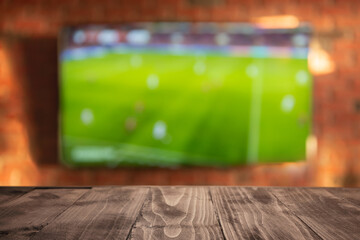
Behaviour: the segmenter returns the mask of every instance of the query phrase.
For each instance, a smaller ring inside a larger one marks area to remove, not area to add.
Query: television
[[[203,166],[229,166],[262,163],[300,161],[306,159],[306,139],[311,134],[312,114],[312,77],[308,70],[308,57],[310,28],[302,23],[296,28],[263,28],[254,24],[240,23],[142,22],[105,25],[82,25],[65,27],[60,36],[60,130],[62,162],[70,166],[150,166],[171,167],[184,165]]]

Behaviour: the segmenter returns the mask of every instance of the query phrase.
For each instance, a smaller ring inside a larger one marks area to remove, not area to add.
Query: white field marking
[[[262,95],[262,91],[263,77],[258,68],[262,69],[263,64],[263,60],[254,60],[258,63],[257,65],[253,64],[249,65],[246,70],[247,74],[251,77],[252,81],[252,93],[250,107],[249,131],[248,140],[247,158],[247,162],[251,164],[255,164],[258,160],[259,145],[260,129],[261,111]]]
[[[194,65],[193,69],[194,71],[197,75],[201,75],[205,73],[206,69],[206,65],[205,63],[201,61],[197,61]]]
[[[147,79],[146,81],[147,85],[147,87],[151,90],[153,90],[157,88],[159,84],[159,80],[158,76],[154,74],[150,74]]]
[[[113,148],[109,147],[105,147],[87,146],[77,146],[72,149],[71,153],[71,157],[77,161],[82,162],[90,162],[97,161],[100,159],[112,160],[117,158],[116,157],[115,151]]]
[[[82,110],[81,114],[80,118],[81,116],[81,122],[82,120],[83,124],[88,125],[92,123],[94,119],[94,117],[93,113],[91,109],[86,108]]]
[[[141,66],[143,61],[142,62],[142,57],[139,55],[132,55],[130,59],[130,63],[132,67],[137,68]]]
[[[308,71],[302,70],[301,70],[297,72],[295,77],[296,79],[297,84],[302,86],[306,84],[308,82],[309,76],[307,72]]]
[[[160,140],[164,139],[167,133],[167,126],[165,122],[160,120],[156,122],[153,129],[153,135],[154,139],[159,140]]]
[[[121,153],[126,152],[134,154],[135,153],[140,155],[145,158],[151,156],[154,152],[159,160],[160,161],[166,160],[160,156],[169,156],[166,162],[172,161],[170,162],[177,163],[179,159],[179,156],[182,160],[184,156],[188,156],[190,160],[191,159],[197,159],[201,158],[202,159],[206,158],[208,160],[218,160],[220,159],[207,156],[189,155],[189,154],[182,152],[166,150],[152,147],[137,145],[122,143],[102,139],[94,138],[84,138],[69,136],[64,135],[63,137],[67,139],[66,141],[79,141],[79,140],[87,142],[89,141],[93,142],[96,141],[97,143],[115,145],[120,148],[128,149],[128,151],[119,149],[115,151],[121,155]],[[93,146],[88,146],[91,147]]]
[[[295,103],[295,99],[293,95],[287,94],[289,95],[284,96],[281,102],[281,109],[285,112],[291,112],[293,110]]]
[[[249,77],[254,78],[255,78],[259,75],[259,71],[258,66],[257,66],[254,64],[250,64],[246,69],[246,73]]]

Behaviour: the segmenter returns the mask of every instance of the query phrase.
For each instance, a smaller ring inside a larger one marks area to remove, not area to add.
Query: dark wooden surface
[[[46,188],[27,187],[18,188],[0,187],[0,239],[162,239],[321,239],[360,239],[360,189],[330,188],[234,187],[190,187],[178,186],[154,187],[140,186],[138,187]]]

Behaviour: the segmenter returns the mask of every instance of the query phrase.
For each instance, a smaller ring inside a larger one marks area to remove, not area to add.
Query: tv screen
[[[61,145],[63,162],[72,166],[107,166],[114,167],[119,165],[150,166],[176,166],[180,165],[221,166],[304,160],[306,151],[305,142],[311,131],[311,112],[312,78],[308,70],[307,60],[309,36],[309,28],[303,25],[290,29],[269,29],[250,24],[230,23],[132,23],[115,25],[90,25],[67,27],[62,32],[60,40],[60,87]]]

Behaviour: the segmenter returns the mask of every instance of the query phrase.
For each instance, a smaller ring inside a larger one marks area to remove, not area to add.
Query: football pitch
[[[81,166],[96,165],[115,166],[119,164],[172,166],[177,165],[211,165],[220,166],[256,163],[296,161],[305,159],[305,143],[311,129],[311,97],[312,79],[308,72],[306,59],[275,58],[259,58],[228,56],[218,54],[196,55],[178,55],[148,51],[139,51],[120,53],[108,51],[100,56],[77,59],[64,59],[61,63],[61,132],[63,161],[68,164]]]

